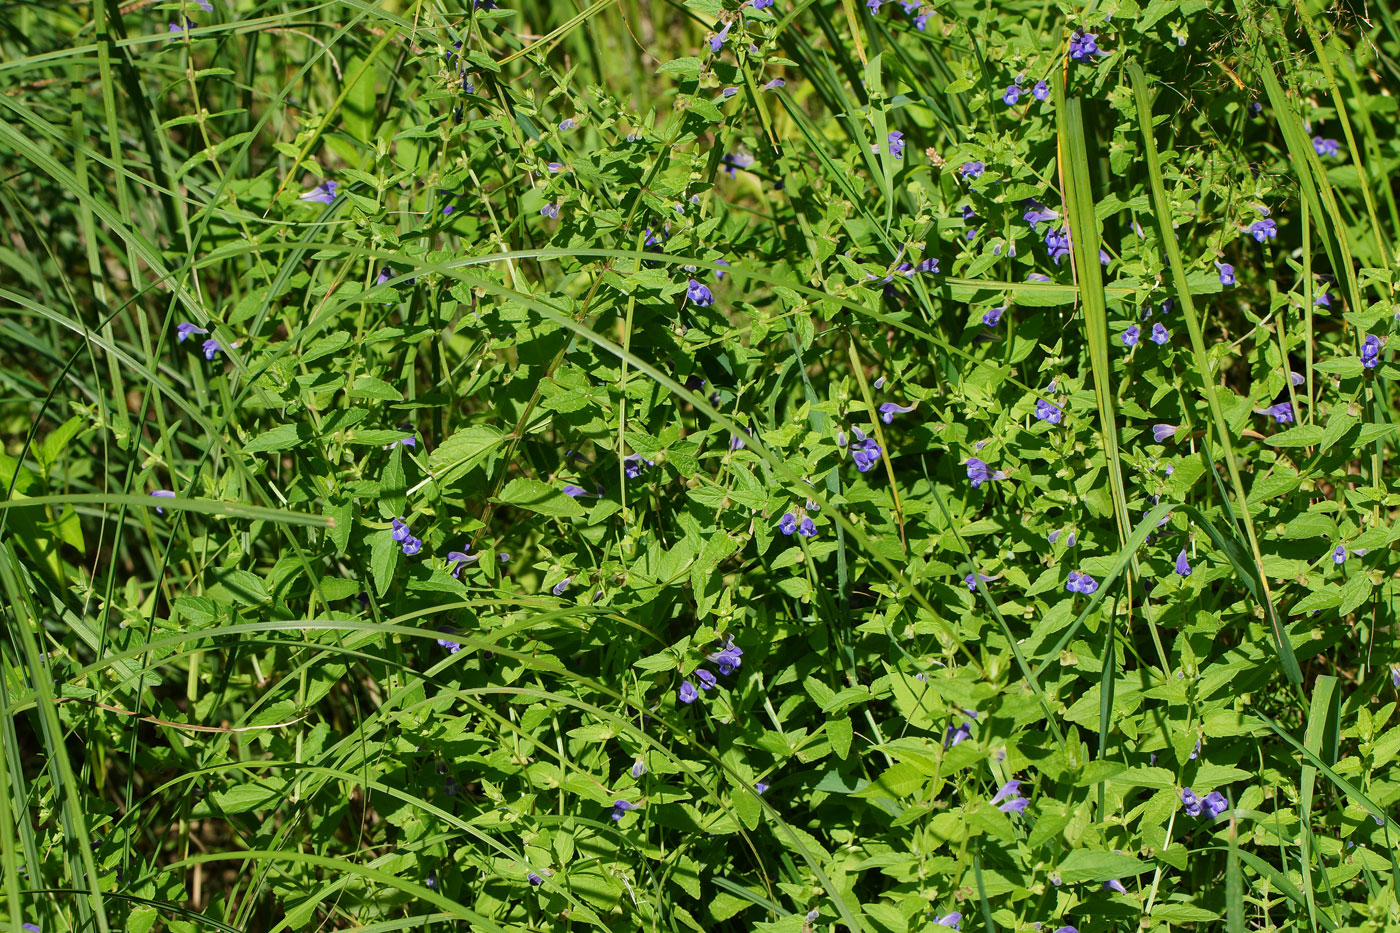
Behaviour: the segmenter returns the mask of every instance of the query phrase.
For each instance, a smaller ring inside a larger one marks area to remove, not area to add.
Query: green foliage
[[[1396,367],[1385,350],[1397,323],[1395,84],[1400,37],[1392,11],[1178,0],[1070,5],[733,0],[272,5],[19,6],[1,54],[0,375],[0,530],[0,929],[193,932],[327,929],[913,931],[963,930],[1400,929],[1395,528]]]

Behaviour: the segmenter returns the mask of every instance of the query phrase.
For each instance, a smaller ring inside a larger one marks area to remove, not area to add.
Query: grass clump
[[[813,0],[262,4],[215,1],[20,7],[3,42],[1,99],[0,580],[0,927],[48,931],[553,930],[947,930],[1386,929],[1398,923],[1395,571],[1395,247],[1394,16],[1318,6],[1122,0],[1095,6]]]

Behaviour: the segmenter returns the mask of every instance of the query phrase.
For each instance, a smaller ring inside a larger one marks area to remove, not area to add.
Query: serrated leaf
[[[439,485],[447,485],[464,475],[475,466],[483,461],[503,441],[503,433],[498,429],[488,425],[470,425],[455,432],[446,439],[428,456],[428,468]]]
[[[393,541],[391,530],[383,530],[372,535],[370,566],[376,592],[381,598],[386,594],[392,583],[402,553],[399,542]]]
[[[1130,878],[1142,872],[1150,870],[1151,866],[1133,856],[1121,853],[1083,849],[1077,849],[1070,852],[1059,865],[1059,873],[1063,883],[1100,882]]]
[[[387,516],[403,516],[407,509],[407,483],[403,463],[403,445],[396,445],[391,452],[389,460],[380,478],[380,501],[381,513]]]
[[[393,401],[403,401],[403,392],[383,380],[365,374],[358,377],[348,393],[351,398],[369,398]]]
[[[1324,430],[1321,426],[1315,425],[1303,424],[1281,431],[1266,438],[1265,441],[1268,445],[1276,447],[1292,447],[1315,446],[1321,442],[1324,436]]]
[[[502,491],[495,501],[552,517],[559,518],[581,518],[586,513],[577,501],[567,495],[562,491],[537,480],[525,478],[518,478],[511,481]]]
[[[293,449],[310,441],[313,436],[310,425],[298,423],[296,424],[283,424],[264,432],[251,440],[243,448],[246,453],[280,452]]]

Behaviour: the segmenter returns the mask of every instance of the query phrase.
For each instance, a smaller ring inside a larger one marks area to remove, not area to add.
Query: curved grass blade
[[[1262,558],[1254,525],[1230,436],[1230,430],[1222,411],[1215,376],[1210,367],[1199,320],[1194,307],[1177,240],[1171,225],[1171,206],[1165,192],[1160,163],[1153,130],[1150,100],[1145,78],[1139,65],[1130,62],[1127,70],[1135,93],[1138,116],[1161,243],[1167,253],[1175,294],[1181,308],[1191,341],[1195,367],[1202,384],[1225,465],[1230,477],[1256,570],[1255,577],[1260,587],[1261,601],[1270,622],[1280,665],[1291,684],[1302,684],[1302,674],[1262,570]]]

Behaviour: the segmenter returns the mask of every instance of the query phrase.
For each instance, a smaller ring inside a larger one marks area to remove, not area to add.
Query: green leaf
[[[481,462],[502,443],[503,435],[499,429],[488,425],[471,425],[454,432],[428,456],[428,468],[439,485],[448,485],[464,475]]]
[[[1110,880],[1122,880],[1150,870],[1151,866],[1133,856],[1119,853],[1084,849],[1077,849],[1070,852],[1061,862],[1058,870],[1063,883],[1103,882]]]
[[[349,333],[342,331],[338,331],[319,338],[311,343],[300,355],[300,363],[306,364],[327,356],[337,353],[349,344],[351,338]]]
[[[511,481],[502,491],[496,501],[556,518],[581,518],[585,513],[579,503],[559,490],[537,480],[522,478],[518,478]]]
[[[1314,446],[1320,443],[1324,435],[1324,430],[1321,426],[1308,424],[1300,424],[1267,437],[1264,442],[1273,447],[1293,447]]]
[[[403,463],[403,445],[395,445],[380,480],[380,512],[386,516],[403,517],[407,510],[407,483]]]
[[[1337,359],[1322,361],[1314,364],[1314,369],[1319,372],[1346,377],[1352,377],[1359,376],[1364,370],[1364,365],[1358,357],[1345,357]]]
[[[248,453],[280,452],[296,448],[312,440],[313,436],[310,425],[301,423],[280,425],[262,433],[247,443],[243,449]]]
[[[834,718],[828,719],[826,723],[826,733],[832,747],[838,757],[844,760],[849,756],[853,735],[853,727],[849,717],[841,716]]]
[[[401,391],[388,383],[375,377],[366,374],[358,377],[348,393],[351,398],[369,398],[393,401],[403,401],[403,395]]]
[[[382,599],[392,584],[401,555],[401,547],[399,542],[394,541],[390,529],[372,534],[370,565],[376,592]]]
[[[372,141],[376,114],[375,109],[376,102],[377,60],[367,63],[362,57],[356,56],[346,64],[345,73],[351,82],[344,95],[343,108],[345,126],[350,135],[367,145]]]

